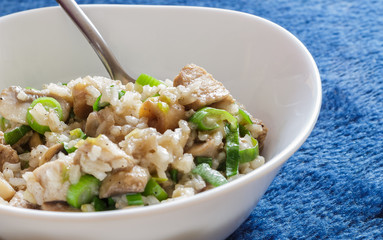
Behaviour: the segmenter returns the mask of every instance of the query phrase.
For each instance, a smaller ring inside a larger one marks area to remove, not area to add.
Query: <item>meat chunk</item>
[[[74,85],[72,89],[73,101],[73,110],[76,116],[81,119],[86,119],[88,116],[93,110],[92,106],[88,105],[87,102],[87,94],[86,87],[89,85],[85,82],[80,82],[75,85]]]
[[[18,123],[23,124],[27,124],[26,119],[27,110],[32,102],[36,99],[42,97],[54,97],[50,95],[48,90],[44,90],[40,91],[32,89],[26,89],[16,86],[12,86],[5,89],[1,92],[0,99],[0,115],[9,120]],[[69,117],[71,107],[70,103],[61,98],[56,96],[55,98],[60,104],[62,108],[63,114],[63,122]]]
[[[17,153],[10,145],[6,145],[0,144],[0,170],[4,169],[3,168],[3,164],[6,162],[13,163],[17,163],[19,162],[19,158]]]
[[[100,189],[99,198],[106,198],[115,195],[127,193],[134,193],[143,192],[148,181],[150,176],[148,170],[137,165],[132,168],[127,168],[119,169],[113,172],[103,180]]]
[[[64,181],[65,174],[63,174],[66,170],[68,168],[67,163],[63,160],[60,159],[55,161],[46,163],[39,167],[34,170],[33,172],[37,180],[41,185],[44,189],[44,202],[51,201],[66,201],[66,194],[70,184],[68,181]]]
[[[214,79],[212,75],[206,72],[206,70],[194,64],[191,64],[184,67],[176,77],[174,80],[173,84],[175,87],[181,85],[185,86],[186,88],[194,86],[197,84],[199,86],[193,90],[193,95],[197,97],[193,102],[186,105],[186,108],[196,110],[200,108],[217,102],[224,101],[229,103],[234,101],[228,90],[224,87],[222,83]]]
[[[180,120],[185,118],[185,111],[183,106],[177,103],[172,103],[169,105],[166,101],[161,101],[160,97],[151,97],[144,102],[141,106],[139,112],[139,116],[148,118],[148,125],[157,129],[158,132],[163,133],[168,129],[173,130],[178,127],[178,123]]]

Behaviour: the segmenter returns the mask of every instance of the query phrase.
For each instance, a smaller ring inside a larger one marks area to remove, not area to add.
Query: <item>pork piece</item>
[[[173,130],[178,127],[178,123],[180,120],[185,118],[185,111],[183,106],[177,103],[173,103],[169,105],[169,104],[164,101],[161,101],[160,97],[151,97],[144,102],[141,106],[139,112],[139,117],[144,117],[148,118],[148,125],[157,129],[158,132],[163,133],[168,129]]]
[[[128,155],[122,150],[114,143],[109,140],[105,135],[101,135],[96,138],[89,137],[81,143],[76,152],[74,159],[74,164],[80,164],[82,171],[89,174],[93,175],[101,181],[106,177],[108,172],[110,172],[115,169],[127,167],[132,167],[135,163],[132,157]]]
[[[19,162],[19,158],[17,153],[10,145],[6,145],[0,144],[0,170],[4,169],[3,168],[3,164],[6,162],[13,163],[17,163]]]
[[[58,160],[46,163],[39,167],[34,170],[33,172],[37,180],[45,190],[44,195],[44,202],[51,201],[66,201],[66,194],[69,187],[69,182],[64,181],[63,176],[64,176],[64,172],[67,168],[67,164],[62,160]]]
[[[68,178],[65,174],[70,167],[71,162],[64,158],[43,164],[43,165],[37,168],[32,172],[27,172],[23,174],[23,178],[27,181],[27,191],[33,195],[37,204],[41,206],[44,202],[57,201],[66,201],[66,196],[70,183],[66,178]]]
[[[85,82],[79,82],[72,88],[73,102],[73,110],[76,116],[81,119],[86,119],[91,112],[93,111],[93,107],[87,104],[87,94],[86,88],[89,84]]]
[[[196,98],[192,103],[188,103],[185,107],[188,109],[192,109],[197,110],[202,107],[218,102],[223,101],[230,103],[234,102],[234,100],[227,89],[224,87],[222,83],[214,79],[212,75],[206,72],[206,70],[194,64],[190,64],[185,66],[174,80],[173,85],[175,87],[182,85],[186,87],[186,88],[195,86],[198,83],[198,87],[194,90],[193,89],[193,94]]]
[[[74,208],[69,205],[65,202],[61,201],[54,201],[52,202],[46,202],[42,204],[41,209],[41,210],[50,211],[68,212],[81,212],[81,210]]]
[[[0,99],[0,115],[9,120],[18,123],[26,125],[26,116],[28,108],[33,101],[38,98],[43,97],[54,97],[60,104],[62,108],[63,114],[63,121],[67,120],[70,114],[71,104],[63,99],[57,96],[51,96],[47,90],[40,91],[32,89],[26,89],[16,86],[12,86],[5,89],[1,92]]]
[[[204,157],[214,157],[218,154],[218,150],[222,147],[222,141],[221,143],[217,145],[216,141],[213,140],[215,139],[209,139],[205,142],[201,143],[197,143],[193,144],[190,148],[186,150],[186,153],[190,153],[191,154],[195,157],[199,156]]]
[[[101,185],[100,189],[99,198],[107,198],[111,196],[127,193],[134,193],[143,192],[148,181],[150,176],[148,170],[137,165],[132,168],[125,168],[114,171],[104,179]]]

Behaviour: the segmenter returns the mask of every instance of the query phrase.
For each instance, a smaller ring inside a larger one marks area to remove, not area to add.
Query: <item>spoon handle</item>
[[[74,0],[56,0],[65,11],[86,38],[97,54],[104,65],[109,74],[112,79],[117,80],[121,80],[125,84],[128,82],[135,82],[135,80],[126,73],[121,66],[111,51],[110,51],[108,46],[104,39],[90,20]]]

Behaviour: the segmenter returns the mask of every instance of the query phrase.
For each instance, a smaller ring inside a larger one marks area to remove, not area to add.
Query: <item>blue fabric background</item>
[[[244,224],[227,239],[233,240],[245,239],[383,239],[383,127],[382,123],[383,107],[383,0],[236,0],[162,0],[158,1],[140,0],[78,0],[80,4],[102,3],[183,5],[217,7],[241,11],[269,19],[287,29],[299,38],[307,47],[316,61],[321,74],[323,86],[323,103],[318,122],[311,135],[299,150],[284,166],[256,208]],[[28,9],[58,5],[52,0],[0,0],[0,16]]]

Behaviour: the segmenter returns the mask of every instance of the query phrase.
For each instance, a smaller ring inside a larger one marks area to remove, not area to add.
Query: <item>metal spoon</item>
[[[135,80],[131,77],[124,71],[105,41],[94,25],[77,4],[74,0],[56,0],[65,11],[67,14],[73,21],[84,35],[97,54],[104,65],[109,74],[112,79],[117,80],[121,80],[125,84],[128,82],[135,82]]]

